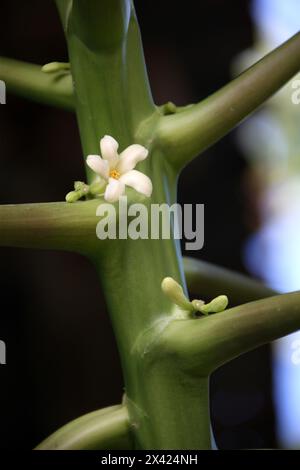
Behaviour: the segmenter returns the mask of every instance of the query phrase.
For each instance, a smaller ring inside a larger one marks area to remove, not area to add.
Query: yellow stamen
[[[116,170],[114,169],[110,171],[109,176],[109,177],[113,178],[117,180],[120,178],[120,173]]]

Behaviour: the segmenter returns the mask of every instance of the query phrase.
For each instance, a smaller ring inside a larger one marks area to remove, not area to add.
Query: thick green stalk
[[[197,392],[195,383],[183,388],[181,384],[167,380],[167,370],[159,370],[143,359],[136,347],[136,343],[155,322],[165,316],[170,316],[172,307],[161,291],[160,285],[164,276],[172,276],[184,284],[178,248],[173,240],[127,240],[113,240],[102,253],[95,250],[91,257],[99,271],[116,336],[123,367],[127,399],[134,430],[136,446],[146,448],[188,447],[189,428],[193,425],[198,448],[207,447],[210,439],[208,424],[205,420],[205,432],[195,432],[203,429],[203,422],[197,413],[191,413],[189,423],[181,421],[183,412],[179,416],[176,412],[176,403],[184,399],[184,395],[193,396],[194,407],[207,415],[207,387],[199,385]],[[120,142],[121,149],[137,141],[147,146],[150,151],[148,159],[139,168],[151,177],[154,187],[151,203],[174,202],[176,189],[176,174],[164,157],[152,144],[156,126],[160,116],[151,98],[135,14],[130,2],[126,0],[105,0],[101,2],[75,0],[69,16],[67,34],[70,60],[75,81],[76,108],[85,155],[99,152],[99,139],[106,134],[110,134]],[[105,28],[106,38],[96,36]],[[95,23],[88,20],[91,16],[98,19]],[[160,401],[159,396],[165,395],[164,404]],[[116,30],[108,26],[117,24]],[[157,332],[153,329],[154,340]],[[170,406],[165,406],[168,398]],[[194,415],[194,425],[190,421]],[[174,397],[174,406],[170,405]],[[91,12],[87,18],[86,11]]]
[[[72,73],[75,80],[75,97],[77,114],[84,155],[99,153],[99,139],[107,134],[113,134],[123,148],[131,144],[137,140],[137,133],[143,122],[146,130],[152,130],[154,126],[147,126],[148,120],[155,119],[155,114],[159,115],[153,103],[146,73],[143,55],[140,45],[139,31],[134,13],[128,0],[103,0],[99,2],[95,0],[75,0],[69,15],[67,34]],[[87,168],[90,178],[94,176]],[[148,135],[149,144],[152,136]]]
[[[165,330],[161,340],[169,351],[177,356],[179,365],[187,374],[203,376],[207,375],[223,364],[248,351],[300,329],[300,291],[260,300],[229,309],[219,313],[197,319],[171,322]]]
[[[59,249],[71,251],[75,251],[86,254],[94,251],[95,249],[100,250],[105,244],[96,238],[96,226],[100,219],[96,217],[96,210],[102,200],[92,200],[73,204],[69,204],[64,202],[52,203],[21,204],[17,205],[4,205],[0,206],[0,246],[32,248]]]
[[[69,110],[74,110],[72,77],[70,73],[60,72],[48,74],[41,71],[41,66],[27,63],[3,57],[0,57],[0,77],[6,84],[8,91],[29,99],[39,102],[63,108]]]
[[[300,32],[266,56],[234,80],[201,102],[188,108],[182,112],[166,116],[160,121],[159,136],[163,148],[167,148],[174,164],[179,168],[183,167],[191,160],[230,131],[296,74],[300,68]]]
[[[95,411],[81,417],[69,423],[61,428],[38,445],[35,450],[96,450],[115,449],[119,450],[132,449],[132,439],[130,429],[128,414],[126,407],[121,405],[114,406]]]

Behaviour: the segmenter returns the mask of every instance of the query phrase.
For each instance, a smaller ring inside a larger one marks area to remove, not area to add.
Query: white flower
[[[137,163],[147,158],[148,154],[148,150],[144,147],[138,144],[129,145],[119,156],[118,151],[119,144],[113,137],[106,135],[100,141],[100,148],[102,157],[98,155],[89,155],[87,158],[87,164],[90,168],[107,182],[104,198],[109,202],[115,202],[125,193],[125,186],[129,186],[145,196],[150,197],[152,193],[152,183],[149,177],[142,173],[134,169]]]

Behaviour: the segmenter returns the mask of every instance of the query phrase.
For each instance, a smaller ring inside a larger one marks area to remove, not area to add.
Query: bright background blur
[[[123,387],[119,359],[100,287],[93,269],[85,259],[68,253],[1,248],[0,338],[7,342],[7,366],[0,367],[0,449],[31,448],[60,426],[86,412],[121,401]],[[205,203],[205,247],[192,255],[242,272],[250,272],[282,291],[298,288],[298,255],[296,217],[290,216],[295,224],[279,223],[273,230],[277,237],[267,236],[271,210],[267,203],[268,196],[291,173],[284,171],[284,154],[268,160],[274,150],[266,150],[266,144],[282,134],[281,119],[270,132],[270,115],[291,115],[289,122],[296,128],[297,106],[292,105],[287,94],[273,110],[271,105],[258,115],[265,128],[252,120],[211,148],[185,169],[179,183],[179,202],[184,203]],[[300,15],[298,1],[194,0],[181,5],[169,0],[158,2],[136,0],[136,5],[144,43],[146,59],[155,100],[159,104],[171,100],[180,105],[200,100],[230,80],[232,72],[269,47],[285,38],[286,31],[293,33]],[[252,448],[300,445],[299,423],[290,419],[299,412],[299,365],[292,363],[291,339],[278,343],[273,356],[271,346],[264,346],[233,361],[213,374],[211,382],[211,416],[219,448]],[[72,114],[29,102],[9,95],[5,106],[0,107],[0,204],[62,200],[76,179],[84,179],[81,150],[75,118]],[[66,61],[67,53],[59,21],[52,0],[1,1],[0,54],[41,64],[56,60]],[[263,129],[260,146],[251,148],[251,130]],[[286,196],[282,212],[283,216],[289,212],[291,198]],[[280,3],[295,8],[295,12],[279,11]],[[300,147],[293,130],[294,156]],[[292,173],[297,180],[297,164]]]
[[[299,74],[289,83],[252,118],[240,127],[238,134],[240,144],[249,160],[249,179],[256,188],[258,213],[260,214],[260,225],[246,243],[245,262],[254,275],[261,277],[270,286],[281,293],[300,289],[300,245],[299,241],[300,223],[300,111],[298,98],[295,94],[295,85],[299,87]],[[277,435],[281,446],[287,448],[300,448],[300,331],[273,343],[273,392],[277,421]],[[253,47],[241,55],[236,63],[239,67],[249,66],[278,45],[300,30],[300,4],[298,0],[253,0],[251,9],[255,27],[255,39]]]

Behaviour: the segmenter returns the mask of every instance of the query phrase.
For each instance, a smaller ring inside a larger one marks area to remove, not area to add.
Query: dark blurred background
[[[66,422],[95,409],[121,402],[123,384],[117,350],[99,284],[93,267],[82,257],[67,253],[1,248],[0,253],[0,338],[7,343],[7,365],[0,368],[0,449],[29,449]],[[155,100],[158,105],[170,100],[180,105],[200,100],[230,80],[230,66],[236,55],[253,44],[253,29],[247,0],[195,0],[177,4],[171,0],[160,2],[135,0],[143,37],[146,59]],[[9,95],[6,106],[0,107],[0,159],[1,163],[0,204],[62,200],[76,179],[84,179],[82,155],[75,117],[69,113],[29,102]],[[247,164],[237,147],[234,132],[205,153],[185,169],[179,182],[179,203],[205,203],[205,247],[195,256],[245,273],[241,255],[244,242],[249,233],[248,210],[244,184]],[[211,411],[216,440],[220,448],[243,448],[276,447],[275,425],[271,391],[270,347],[263,347],[236,360],[217,371],[211,379]],[[2,1],[1,6],[0,55],[42,64],[56,60],[67,61],[66,45],[53,0]]]

